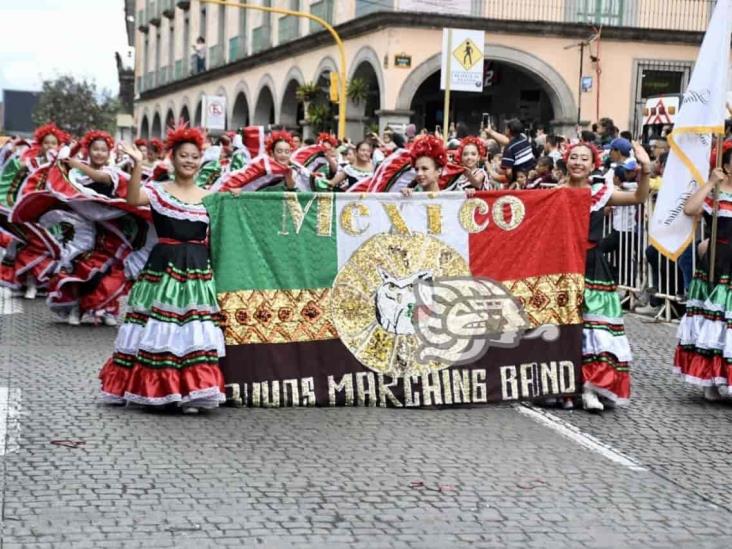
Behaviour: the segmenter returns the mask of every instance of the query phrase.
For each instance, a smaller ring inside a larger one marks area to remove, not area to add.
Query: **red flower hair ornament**
[[[265,142],[265,148],[269,155],[272,155],[275,147],[278,142],[283,141],[289,144],[292,149],[294,149],[294,144],[292,136],[289,132],[282,130],[278,131],[274,131],[270,133]]]
[[[479,159],[484,159],[487,154],[487,149],[483,141],[479,137],[473,136],[466,136],[462,141],[455,154],[455,158],[457,162],[461,162],[463,153],[466,146],[473,145],[477,148]]]
[[[324,132],[319,133],[317,138],[316,143],[321,146],[327,143],[331,145],[333,148],[337,147],[339,143],[337,137],[329,132]]]
[[[563,157],[565,164],[568,163],[568,160],[573,150],[579,147],[584,147],[590,149],[593,157],[593,164],[595,169],[599,169],[602,165],[602,157],[600,151],[593,144],[581,142],[582,143],[571,144],[566,150]]]
[[[148,145],[147,139],[139,138],[134,141],[135,146],[139,147],[138,148],[143,146],[147,147]]]
[[[152,138],[149,142],[149,146],[153,152],[157,153],[166,150],[167,144],[167,138],[165,143],[160,139],[156,138]],[[170,128],[168,134],[170,134],[170,131],[176,131],[176,129]]]
[[[80,142],[81,147],[84,154],[88,154],[90,148],[93,143],[98,140],[104,141],[110,151],[114,148],[114,140],[110,134],[106,132],[97,130],[90,130],[82,138]]]
[[[433,159],[438,167],[444,167],[447,163],[447,153],[444,144],[442,140],[432,135],[426,135],[415,140],[412,145],[410,152],[413,166],[418,159],[425,156]]]
[[[178,146],[184,143],[190,143],[196,146],[199,151],[203,151],[205,139],[203,132],[197,128],[191,128],[186,125],[181,125],[176,128],[169,129],[165,144],[165,150],[172,151]],[[151,142],[152,149],[155,150],[155,138]]]
[[[70,139],[70,135],[60,129],[53,123],[48,123],[37,128],[34,133],[34,139],[36,143],[40,145],[45,137],[49,135],[54,135],[60,144],[64,144],[69,142]]]
[[[712,150],[710,158],[710,169],[712,170],[716,169],[717,165],[717,149],[716,144]],[[732,140],[727,139],[723,142],[722,151],[722,155],[732,148]]]

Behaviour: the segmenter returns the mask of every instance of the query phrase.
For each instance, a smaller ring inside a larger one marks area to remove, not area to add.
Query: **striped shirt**
[[[508,169],[527,171],[535,167],[536,162],[531,145],[523,134],[513,138],[504,149],[501,164],[501,168]]]

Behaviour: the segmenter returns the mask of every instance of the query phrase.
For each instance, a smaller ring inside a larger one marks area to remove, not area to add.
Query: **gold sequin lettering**
[[[378,382],[379,404],[380,407],[385,407],[389,406],[398,407],[403,407],[403,405],[395,396],[391,390],[392,387],[397,387],[399,378],[388,378],[392,381],[389,383],[385,383],[385,376],[382,374],[378,374]]]
[[[317,195],[313,195],[304,208],[300,203],[297,193],[285,192],[283,198],[282,225],[279,234],[283,236],[289,235],[288,228],[288,217],[291,218],[296,234],[300,233],[306,217],[313,204],[317,200]]]
[[[479,198],[472,198],[466,200],[461,207],[459,213],[459,221],[464,230],[471,234],[481,232],[485,230],[489,224],[487,218],[482,224],[478,224],[475,218],[476,212],[485,215],[490,211],[488,203],[484,200]]]
[[[377,398],[374,374],[371,372],[358,372],[356,375],[357,403],[358,406],[368,406],[373,407],[377,406]]]
[[[430,372],[421,376],[422,382],[422,393],[423,401],[425,406],[436,405],[441,405],[442,403],[441,385],[440,381],[439,372]]]
[[[397,234],[404,235],[411,234],[401,213],[397,204],[393,203],[381,203],[387,215],[394,231]]]
[[[487,393],[485,380],[487,376],[485,369],[477,369],[471,370],[472,382],[472,402],[476,403],[479,402],[487,402]]]
[[[299,380],[297,379],[282,380],[282,406],[288,406],[298,407],[300,406],[299,389]]]
[[[452,381],[454,396],[454,400],[455,404],[470,403],[470,391],[469,370],[451,370],[452,374]]]
[[[309,377],[307,378],[302,378],[301,381],[302,406],[312,407],[316,406],[316,397],[314,389],[314,377]]]
[[[354,391],[352,375],[347,373],[337,384],[335,381],[334,376],[328,376],[328,380],[329,402],[330,406],[337,406],[337,394],[343,392],[345,399],[344,406],[354,406]]]
[[[557,363],[554,361],[547,363],[540,363],[541,380],[542,390],[543,394],[557,394],[559,391],[559,384]]]
[[[518,399],[518,388],[517,371],[515,366],[512,365],[508,366],[503,366],[500,368],[502,395],[502,400],[514,400]]]
[[[514,196],[503,196],[497,200],[493,206],[492,213],[493,219],[497,226],[506,231],[510,231],[516,229],[522,222],[526,213],[524,204],[520,199]],[[506,220],[504,209],[506,205],[510,207],[510,219]]]
[[[575,371],[574,363],[570,361],[560,361],[559,365],[560,371],[560,393],[572,393],[576,392]]]
[[[333,194],[329,193],[319,193],[317,196],[318,205],[317,212],[317,232],[318,236],[330,237],[332,234],[333,216],[334,204]]]
[[[365,232],[369,228],[369,224],[367,223],[362,227],[357,226],[356,221],[356,217],[368,217],[370,214],[369,209],[365,203],[353,201],[344,206],[341,212],[340,219],[341,229],[350,236],[357,236]]]
[[[426,207],[428,226],[428,234],[437,235],[441,235],[443,231],[442,218],[442,206],[438,204],[428,204]]]

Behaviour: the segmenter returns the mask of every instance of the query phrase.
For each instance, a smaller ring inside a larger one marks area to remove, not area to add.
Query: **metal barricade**
[[[678,306],[685,303],[685,295],[696,267],[697,245],[704,233],[703,221],[697,224],[696,237],[687,250],[676,262],[667,258],[650,245],[649,232],[649,223],[655,203],[655,192],[643,205],[608,208],[604,222],[604,239],[601,245],[606,253],[617,283],[622,302],[627,303],[632,311],[638,304],[659,303],[654,319],[670,322],[674,316],[680,316],[681,311]]]

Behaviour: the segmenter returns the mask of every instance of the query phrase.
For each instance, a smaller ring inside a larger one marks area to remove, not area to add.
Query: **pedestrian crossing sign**
[[[453,56],[463,68],[467,71],[471,70],[476,64],[483,60],[483,56],[482,51],[469,37],[459,44],[459,46],[453,50]]]

